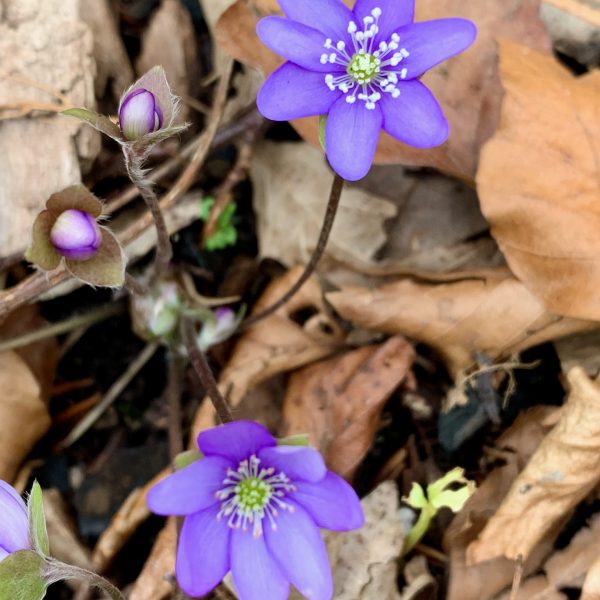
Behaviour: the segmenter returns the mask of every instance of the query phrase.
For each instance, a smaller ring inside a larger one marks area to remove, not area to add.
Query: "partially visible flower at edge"
[[[449,126],[439,105],[431,92],[418,78],[431,68],[468,48],[476,38],[477,28],[469,19],[453,18],[414,23],[414,0],[357,0],[352,12],[339,0],[277,0],[287,17],[268,16],[259,22],[257,32],[263,43],[288,61],[270,75],[259,92],[257,102],[260,112],[270,120],[281,121],[313,116],[327,115],[325,130],[325,150],[332,168],[346,180],[358,180],[366,175],[372,163],[381,129],[400,141],[418,148],[435,147],[445,142],[449,134]]]
[[[203,321],[202,328],[197,338],[197,343],[198,347],[201,351],[205,351],[211,347],[228,339],[237,329],[244,316],[244,312],[240,310],[237,314],[233,309],[226,307],[219,307],[212,312],[212,317]]]
[[[0,480],[0,513],[1,517],[0,534],[0,562],[9,555],[20,550],[27,550],[31,549],[29,537],[29,525],[27,508],[23,500],[16,490],[6,482]]]
[[[64,258],[66,269],[75,277],[85,283],[97,286],[118,287],[123,284],[126,261],[121,246],[110,230],[96,223],[102,213],[102,204],[84,185],[74,185],[52,195],[48,200],[45,208],[36,218],[33,225],[31,242],[25,254],[25,258],[44,271],[51,271],[57,268]]]
[[[284,600],[288,597],[290,582],[309,600],[329,600],[332,596],[333,586],[328,557],[318,528],[345,531],[362,527],[364,520],[361,505],[352,487],[341,478],[327,469],[319,453],[315,449],[295,446],[278,446],[276,440],[262,425],[248,421],[235,421],[200,433],[197,441],[204,458],[169,476],[150,490],[147,500],[149,508],[157,514],[185,516],[177,553],[176,573],[179,584],[190,597],[203,596],[219,584],[229,570],[241,600]]]

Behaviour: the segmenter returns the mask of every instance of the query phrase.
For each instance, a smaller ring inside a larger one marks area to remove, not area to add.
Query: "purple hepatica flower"
[[[94,217],[86,212],[74,209],[64,210],[57,219],[51,230],[50,237],[52,244],[59,254],[69,259],[79,261],[88,259],[95,254],[101,245],[102,235]]]
[[[237,421],[199,433],[197,444],[206,457],[175,473],[156,485],[148,494],[148,506],[157,514],[185,516],[178,547],[176,571],[179,584],[188,595],[195,597],[204,595],[214,588],[230,570],[241,600],[286,600],[291,582],[308,600],[329,600],[334,592],[327,554],[319,532],[319,527],[341,531],[360,528],[364,520],[361,505],[354,491],[342,478],[327,470],[319,453],[311,448],[277,445],[276,441],[264,427],[254,422]]]
[[[143,88],[135,90],[124,96],[119,108],[119,124],[122,132],[126,139],[133,141],[138,139],[161,128],[163,124],[163,115],[156,98],[153,93]]]
[[[339,0],[278,0],[287,17],[266,17],[259,22],[257,32],[261,40],[270,48],[288,60],[268,78],[258,94],[257,102],[260,112],[269,119],[279,121],[326,114],[325,147],[330,164],[337,173],[348,180],[358,180],[366,175],[372,163],[381,129],[402,142],[418,148],[434,147],[445,142],[449,134],[449,126],[439,105],[429,89],[417,79],[429,69],[466,49],[475,41],[477,30],[473,23],[465,19],[453,18],[414,23],[414,0],[357,0],[352,12]]]
[[[21,497],[15,489],[7,483],[0,479],[0,513],[1,517],[0,532],[0,562],[10,554],[17,551],[30,549],[28,518],[27,508]]]

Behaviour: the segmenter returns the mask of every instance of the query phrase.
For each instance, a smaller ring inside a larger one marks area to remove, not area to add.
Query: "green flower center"
[[[380,70],[380,62],[379,58],[362,50],[352,56],[347,68],[347,72],[354,80],[360,84],[368,84],[376,77]]]
[[[236,493],[238,506],[244,510],[253,512],[262,510],[267,506],[273,495],[273,489],[271,485],[265,481],[256,477],[248,477],[240,482],[236,488]]]

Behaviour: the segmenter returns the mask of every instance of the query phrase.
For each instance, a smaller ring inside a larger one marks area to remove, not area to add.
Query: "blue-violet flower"
[[[50,238],[53,245],[59,254],[72,260],[86,260],[95,254],[101,245],[102,237],[101,231],[96,222],[96,218],[89,213],[75,209],[68,209],[59,215],[50,232]]]
[[[125,95],[122,100],[118,111],[119,117],[119,124],[122,132],[126,139],[131,140],[136,140],[143,136],[153,132],[161,128],[163,124],[163,117],[161,109],[154,94],[150,91],[144,88],[139,88]]]
[[[290,582],[309,600],[329,600],[334,592],[326,549],[318,528],[342,531],[360,528],[364,521],[361,505],[352,487],[340,477],[327,470],[319,453],[312,448],[279,445],[263,426],[251,421],[236,421],[200,433],[197,441],[204,458],[169,476],[150,490],[147,501],[151,510],[157,514],[185,516],[177,552],[176,573],[181,588],[191,597],[203,596],[216,586],[230,569],[240,600],[284,600],[288,597]]]
[[[475,25],[466,19],[452,18],[414,23],[414,0],[357,0],[352,12],[339,0],[278,0],[287,17],[269,16],[258,22],[257,33],[263,43],[288,61],[270,75],[258,94],[257,102],[260,112],[269,119],[279,121],[326,114],[325,150],[332,168],[346,180],[358,180],[366,175],[372,163],[381,129],[402,142],[418,148],[434,147],[445,142],[449,134],[449,126],[439,105],[431,92],[417,79],[435,65],[463,51],[474,42],[477,31]]]
[[[26,505],[16,490],[6,482],[0,480],[0,513],[2,516],[2,524],[0,528],[0,561],[7,557],[8,555],[18,551],[30,549],[28,514]]]

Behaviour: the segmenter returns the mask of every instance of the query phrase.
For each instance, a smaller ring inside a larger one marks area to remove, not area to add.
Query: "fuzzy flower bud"
[[[202,351],[206,351],[210,347],[222,342],[229,338],[236,330],[244,314],[236,314],[231,308],[223,307],[215,309],[212,319],[207,319],[203,324],[197,339],[198,346]]]
[[[163,124],[163,113],[154,94],[150,91],[144,88],[140,88],[135,90],[124,96],[119,109],[119,125],[124,136],[127,140],[134,141],[161,128]]]
[[[0,514],[2,514],[2,526],[0,529],[0,562],[9,555],[17,551],[30,549],[28,517],[27,508],[21,497],[15,489],[7,483],[0,479]]]
[[[50,236],[52,244],[59,254],[72,260],[86,260],[95,254],[101,245],[102,235],[94,217],[88,213],[74,209],[70,209],[60,214],[51,230]]]

